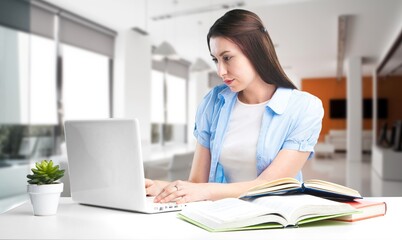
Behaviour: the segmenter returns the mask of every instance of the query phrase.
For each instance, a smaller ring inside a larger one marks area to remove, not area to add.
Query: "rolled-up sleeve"
[[[193,133],[198,143],[207,148],[210,148],[211,130],[211,126],[213,115],[214,109],[217,102],[218,93],[221,91],[221,87],[218,86],[211,90],[203,99],[201,103],[198,107],[195,120],[195,124]]]
[[[300,109],[295,120],[295,123],[285,141],[283,145],[283,149],[289,149],[301,151],[306,152],[311,152],[309,159],[313,156],[314,151],[314,147],[317,143],[322,126],[322,120],[324,113],[322,103],[320,99],[311,95],[306,102],[304,107]]]

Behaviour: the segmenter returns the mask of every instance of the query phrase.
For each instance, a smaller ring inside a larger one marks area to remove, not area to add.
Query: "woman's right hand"
[[[145,183],[146,195],[149,196],[157,196],[169,183],[169,182],[157,180],[145,179]]]

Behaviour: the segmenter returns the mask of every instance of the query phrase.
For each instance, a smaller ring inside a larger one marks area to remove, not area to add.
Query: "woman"
[[[216,65],[218,74],[225,84],[213,88],[204,98],[197,111],[194,135],[197,141],[192,167],[188,181],[169,182],[146,180],[146,190],[148,195],[155,196],[155,202],[165,202],[174,201],[181,203],[203,200],[215,200],[227,197],[236,197],[258,184],[284,177],[294,177],[301,181],[302,177],[301,170],[306,160],[311,157],[320,132],[323,113],[322,103],[318,98],[305,92],[298,91],[285,74],[278,61],[273,44],[262,22],[256,14],[245,10],[232,10],[217,20],[209,30],[207,41],[212,58]]]

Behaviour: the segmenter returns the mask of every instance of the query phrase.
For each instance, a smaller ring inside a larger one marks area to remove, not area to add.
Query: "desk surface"
[[[304,225],[298,228],[275,229],[217,233],[211,233],[192,225],[177,218],[175,213],[144,214],[87,206],[75,203],[69,198],[61,198],[57,215],[44,217],[33,216],[31,204],[28,202],[10,211],[0,215],[0,239],[73,239],[77,238],[84,239],[118,239],[122,238],[137,239],[254,239],[338,239],[377,239],[391,239],[402,239],[400,229],[400,221],[398,217],[402,216],[402,197],[388,197],[386,198],[365,198],[369,200],[379,200],[386,201],[388,208],[386,216],[364,220],[359,222],[350,223],[327,221]]]

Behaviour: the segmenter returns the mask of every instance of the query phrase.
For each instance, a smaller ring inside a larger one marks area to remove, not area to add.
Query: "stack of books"
[[[333,220],[341,221],[352,222],[363,220],[375,217],[383,216],[386,214],[387,208],[386,202],[380,201],[377,202],[375,201],[353,200],[355,201],[345,202],[350,205],[359,211],[358,213],[335,218]]]
[[[178,217],[193,224],[212,232],[278,228],[297,226],[307,223],[329,219],[339,221],[346,221],[350,222],[385,215],[386,211],[386,202],[371,202],[362,200],[362,197],[358,191],[338,184],[316,179],[306,181],[302,183],[292,178],[282,178],[252,188],[238,198],[230,198],[214,201],[209,201],[194,203],[182,210],[178,215]]]

